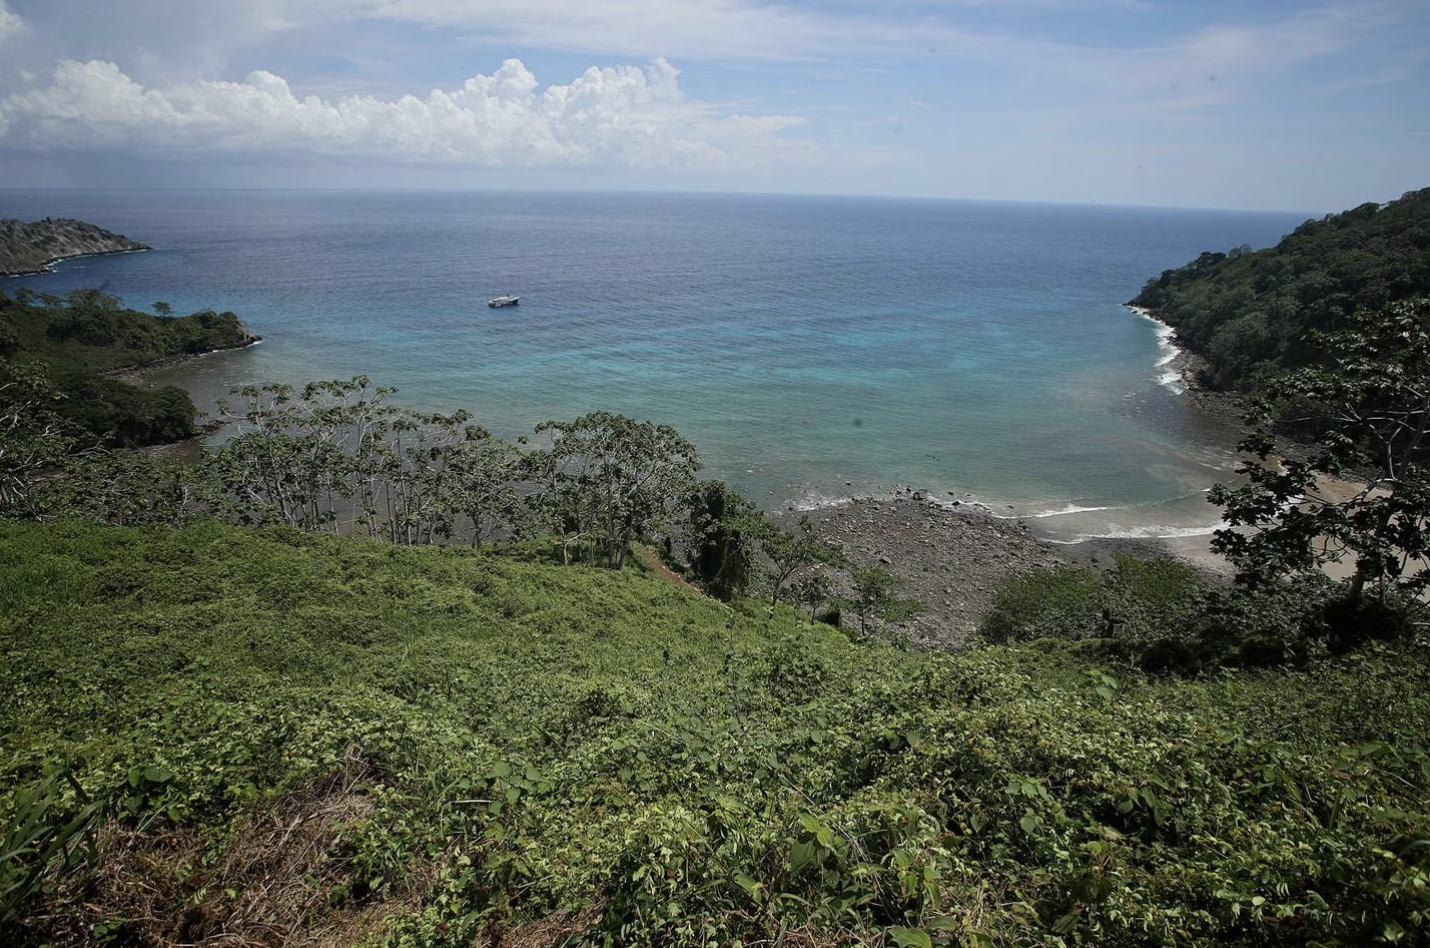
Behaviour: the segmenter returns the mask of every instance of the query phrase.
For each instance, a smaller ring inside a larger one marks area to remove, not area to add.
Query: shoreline
[[[1211,548],[1212,532],[1181,536],[1134,538],[1092,537],[1068,543],[1037,537],[1030,525],[1031,517],[1004,517],[986,503],[936,500],[929,491],[899,486],[892,497],[852,497],[807,510],[789,508],[771,515],[779,523],[808,515],[824,539],[837,543],[856,566],[883,566],[902,581],[895,594],[920,600],[924,611],[895,627],[908,634],[915,647],[959,650],[975,643],[978,625],[991,609],[996,589],[1007,577],[1059,566],[1112,569],[1121,554],[1143,559],[1164,557],[1190,565],[1212,584],[1230,583],[1235,568]],[[1175,351],[1156,365],[1168,371],[1161,380],[1195,411],[1220,424],[1245,429],[1246,403],[1240,394],[1209,389],[1199,380],[1202,358],[1178,342],[1174,331],[1161,336]],[[1322,478],[1318,495],[1333,502],[1365,490],[1355,480]],[[1279,457],[1297,457],[1308,448],[1274,435]],[[1324,571],[1333,579],[1345,579],[1353,570],[1351,563],[1329,563]],[[1140,315],[1159,322],[1151,312],[1127,304]],[[1166,377],[1176,373],[1177,384]]]
[[[992,607],[997,588],[1009,577],[1062,566],[1104,570],[1114,568],[1120,554],[1142,559],[1165,557],[1189,564],[1213,584],[1230,582],[1230,566],[1208,547],[1209,536],[1178,538],[1094,538],[1070,544],[1057,544],[1036,536],[1024,518],[1000,518],[986,508],[966,504],[955,508],[937,501],[901,496],[893,498],[855,497],[808,511],[787,510],[772,514],[771,519],[786,527],[807,515],[821,538],[839,545],[852,563],[865,567],[882,566],[901,580],[896,595],[921,601],[924,610],[896,627],[907,634],[915,647],[923,649],[961,650],[975,644],[978,627]]]
[[[902,580],[896,594],[920,600],[924,611],[897,627],[908,634],[915,647],[959,650],[975,643],[978,625],[991,609],[996,588],[1008,577],[1059,566],[1111,570],[1121,554],[1143,559],[1164,557],[1188,564],[1213,583],[1229,583],[1235,570],[1210,548],[1211,532],[1187,536],[1109,538],[1093,537],[1073,542],[1057,542],[1035,535],[1028,516],[1004,517],[987,503],[936,500],[930,491],[898,486],[893,497],[851,497],[806,510],[773,511],[771,519],[788,524],[807,515],[823,537],[840,545],[851,561],[861,566],[883,566]],[[1200,383],[1201,357],[1181,344],[1170,326],[1160,337],[1172,351],[1155,366],[1165,374],[1159,380],[1196,412],[1228,427],[1244,427],[1245,403],[1236,393],[1212,391]],[[1152,312],[1128,304],[1127,309],[1164,327]]]
[[[220,348],[194,353],[186,353],[168,356],[137,365],[112,369],[98,373],[100,376],[136,386],[154,386],[153,380],[149,376],[155,372],[197,361],[216,354],[241,351],[258,346],[264,341],[262,337],[255,337],[240,345]],[[193,393],[184,387],[192,399]]]
[[[137,248],[102,251],[97,251],[59,256],[46,260],[40,269],[10,272],[6,271],[0,271],[0,279],[10,279],[51,274],[56,272],[54,265],[72,260],[94,257],[141,253],[151,251],[152,247],[145,246]]]
[[[997,588],[1007,577],[1059,566],[1113,569],[1119,554],[1142,558],[1165,557],[1189,564],[1214,583],[1229,582],[1232,567],[1209,548],[1210,533],[1178,537],[1089,538],[1065,544],[1037,536],[1029,516],[1009,516],[992,503],[938,497],[931,491],[896,484],[892,495],[836,497],[812,508],[784,507],[766,511],[770,518],[788,528],[807,515],[824,538],[841,546],[851,561],[861,566],[882,566],[902,580],[896,594],[921,601],[924,611],[898,626],[919,649],[959,650],[975,644],[978,625],[991,609]],[[1245,410],[1238,395],[1207,390],[1196,382],[1197,356],[1176,343],[1174,334],[1167,335],[1176,352],[1156,365],[1159,371],[1176,372],[1183,384],[1175,394],[1197,412],[1222,421],[1234,419],[1238,427]],[[173,356],[105,374],[132,384],[153,385],[152,374],[218,353],[250,348],[262,339],[234,348]],[[213,432],[168,449],[191,450]]]

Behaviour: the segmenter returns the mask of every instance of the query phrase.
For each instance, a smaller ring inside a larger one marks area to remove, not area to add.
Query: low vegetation
[[[876,944],[903,945],[1422,944],[1430,920],[1429,765],[1430,675],[1423,650],[1406,644],[1284,670],[1161,680],[1108,660],[1090,645],[1051,640],[950,655],[911,653],[809,622],[791,608],[707,600],[639,570],[558,564],[545,547],[399,547],[280,528],[249,530],[208,521],[183,528],[113,528],[75,523],[0,526],[0,660],[4,666],[0,825],[12,827],[2,881],[9,944],[48,939],[93,944],[218,943],[224,936],[253,944]]]

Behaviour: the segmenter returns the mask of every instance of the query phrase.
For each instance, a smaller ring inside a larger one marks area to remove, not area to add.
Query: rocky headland
[[[46,219],[29,223],[13,219],[0,219],[0,277],[20,276],[45,272],[56,262],[75,257],[104,254],[137,252],[152,249],[146,245],[85,222],[71,219]]]

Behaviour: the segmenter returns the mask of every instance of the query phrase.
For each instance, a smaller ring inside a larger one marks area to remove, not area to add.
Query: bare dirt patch
[[[212,946],[339,948],[356,944],[379,932],[388,918],[415,905],[414,898],[339,897],[352,886],[343,849],[348,827],[372,814],[370,775],[363,765],[350,763],[348,770],[316,780],[270,804],[239,817],[230,840],[213,856],[202,831],[183,827],[138,827],[115,821],[102,831],[98,875],[80,892],[69,893],[68,902],[84,906],[71,922],[65,943],[86,946],[100,943],[102,935],[116,935],[122,944],[152,948]]]

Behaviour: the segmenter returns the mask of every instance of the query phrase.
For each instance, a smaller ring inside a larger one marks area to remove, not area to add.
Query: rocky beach
[[[1210,548],[1210,535],[1138,539],[1089,539],[1076,543],[1055,543],[1039,538],[1025,520],[999,517],[983,504],[948,504],[910,487],[900,487],[893,498],[855,498],[806,512],[822,537],[839,545],[850,560],[860,566],[882,566],[901,580],[898,595],[920,601],[923,610],[899,627],[918,648],[960,649],[973,643],[979,625],[991,608],[998,585],[1009,576],[1059,566],[1111,569],[1121,554],[1140,558],[1169,557],[1192,565],[1214,582],[1229,582],[1233,574],[1231,566]],[[1169,335],[1176,352],[1161,365],[1176,378],[1178,395],[1210,421],[1235,429],[1247,410],[1240,396],[1207,388],[1201,381],[1202,358]],[[790,522],[802,514],[790,510],[780,516]],[[1155,320],[1155,314],[1139,309],[1141,314]]]
[[[1006,577],[1059,566],[1111,569],[1120,554],[1144,558],[1168,556],[1194,565],[1210,578],[1225,582],[1231,575],[1226,563],[1208,548],[1208,537],[1162,539],[1094,539],[1075,544],[1054,544],[1038,538],[1022,519],[1001,519],[970,505],[952,507],[935,501],[914,499],[913,493],[892,499],[857,498],[800,514],[785,513],[784,520],[807,515],[821,537],[839,545],[850,561],[860,566],[881,566],[901,580],[897,595],[921,602],[921,612],[899,626],[916,647],[958,650],[973,644],[979,624],[991,609],[998,586]]]

